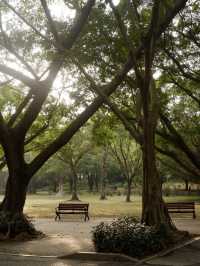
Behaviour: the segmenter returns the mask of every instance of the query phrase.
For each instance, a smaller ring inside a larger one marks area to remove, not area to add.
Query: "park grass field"
[[[129,203],[125,202],[125,196],[116,196],[108,197],[107,200],[99,200],[99,195],[94,195],[86,193],[79,196],[82,202],[88,202],[90,205],[89,212],[91,217],[113,217],[120,216],[129,215],[137,217],[140,217],[141,211],[141,196],[132,196],[132,202]],[[55,208],[59,202],[63,202],[69,200],[70,195],[66,195],[61,197],[54,195],[43,195],[38,194],[34,195],[28,195],[27,198],[25,208],[25,212],[28,216],[36,218],[51,218],[55,216]],[[191,201],[200,202],[200,196],[173,196],[165,198],[166,202]],[[196,210],[197,218],[200,218],[200,205],[196,204]]]

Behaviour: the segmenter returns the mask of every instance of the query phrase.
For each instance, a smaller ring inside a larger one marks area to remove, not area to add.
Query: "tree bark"
[[[21,173],[20,174],[10,175],[8,178],[6,186],[6,190],[4,198],[2,204],[1,202],[0,210],[5,212],[9,212],[13,214],[18,213],[23,213],[23,210],[25,202],[27,189],[28,184],[24,177],[24,173],[21,171],[20,170]]]
[[[30,179],[23,156],[23,150],[21,147],[20,142],[16,141],[18,140],[14,138],[13,139],[9,139],[9,143],[8,143],[6,152],[5,152],[7,163],[9,176],[8,177],[6,185],[6,189],[4,198],[0,205],[0,233],[7,234],[8,237],[14,237],[18,234],[25,232],[29,234],[34,234],[37,232],[34,228],[25,216],[24,217],[23,211],[25,203],[28,186]]]
[[[17,137],[16,135],[11,132],[8,132],[7,139],[3,145],[4,150],[8,169],[8,179],[6,185],[6,189],[4,199],[1,205],[1,210],[14,213],[22,213],[26,197],[27,188],[29,183],[30,179],[26,170],[26,165],[24,159],[24,154],[23,145]]]
[[[142,221],[146,225],[159,227],[162,225],[169,229],[175,228],[173,227],[172,222],[165,204],[162,198],[162,184],[161,179],[157,170],[156,163],[155,148],[155,132],[157,121],[155,110],[155,106],[153,107],[155,99],[153,99],[151,88],[145,90],[141,90],[142,95],[143,111],[143,143],[142,147],[143,157],[143,184]]]

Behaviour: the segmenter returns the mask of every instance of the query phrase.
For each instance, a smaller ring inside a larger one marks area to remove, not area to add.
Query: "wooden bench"
[[[88,220],[89,220],[89,213],[88,215],[89,204],[87,203],[59,203],[58,207],[55,210],[56,215],[55,220],[57,220],[57,218],[61,219],[61,218],[60,214],[84,214],[85,216],[85,221]]]
[[[170,203],[166,203],[166,205],[168,209],[169,213],[192,213],[193,215],[193,219],[197,218],[196,217],[195,210],[195,203],[193,202],[172,202]]]

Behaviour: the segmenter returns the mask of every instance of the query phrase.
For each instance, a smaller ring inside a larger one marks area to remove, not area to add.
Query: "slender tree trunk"
[[[108,199],[106,197],[106,185],[107,169],[107,149],[105,146],[104,148],[102,160],[101,178],[101,189],[100,200],[104,200]]]
[[[53,193],[57,193],[58,191],[58,184],[57,180],[54,180],[53,183],[53,188],[52,186]]]
[[[126,198],[126,202],[131,202],[131,187],[132,183],[130,179],[128,179],[127,182],[127,189]]]
[[[72,195],[73,187],[73,179],[70,173],[69,176],[69,191]]]
[[[99,192],[99,181],[98,174],[96,173],[94,174],[94,178],[95,188],[96,192]]]
[[[74,201],[79,201],[80,200],[78,196],[77,189],[77,176],[73,176],[73,182],[72,191],[72,195],[71,200]]]
[[[89,173],[87,173],[88,185],[89,191],[90,193],[93,192],[94,183],[94,179],[93,174]]]
[[[106,200],[107,199],[106,196],[106,182],[104,177],[102,177],[101,184],[101,189],[100,200]]]
[[[64,177],[62,176],[61,175],[58,179],[58,190],[57,195],[59,196],[63,196],[64,194]]]
[[[71,165],[71,170],[73,175],[72,180],[72,194],[71,201],[80,201],[79,196],[78,198],[77,187],[78,176],[74,165],[72,163]]]
[[[188,193],[189,189],[189,181],[188,180],[184,180],[185,184],[185,191],[187,191]]]

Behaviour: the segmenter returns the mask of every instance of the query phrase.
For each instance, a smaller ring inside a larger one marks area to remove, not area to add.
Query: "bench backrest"
[[[172,202],[174,203],[169,203],[165,204],[167,205],[167,208],[174,209],[178,209],[176,208],[181,209],[194,209],[195,207],[195,203],[193,202]]]
[[[87,203],[59,203],[58,208],[60,210],[88,210],[89,204]]]

